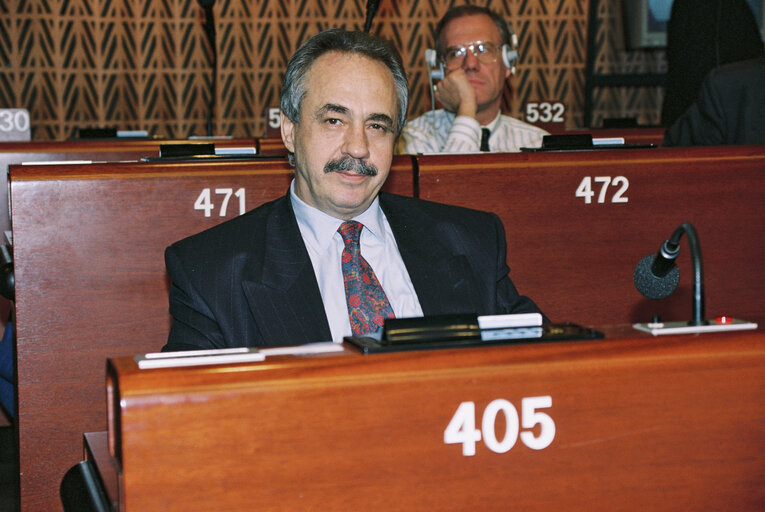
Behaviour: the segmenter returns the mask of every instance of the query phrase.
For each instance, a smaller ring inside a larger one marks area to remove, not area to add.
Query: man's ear
[[[282,139],[285,146],[290,153],[294,153],[294,130],[295,124],[283,113],[280,114],[281,133]]]

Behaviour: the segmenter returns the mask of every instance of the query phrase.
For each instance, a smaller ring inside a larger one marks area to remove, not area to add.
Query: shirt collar
[[[492,134],[497,127],[500,121],[500,118],[502,114],[502,110],[499,110],[496,116],[493,121],[492,121],[487,125],[482,125],[481,128],[488,128]],[[456,117],[456,113],[448,111],[449,110],[441,109],[446,115],[448,120],[452,123]]]
[[[290,186],[290,194],[293,210],[306,243],[322,249],[326,249],[343,220],[331,216],[309,205],[300,199],[295,192],[295,183],[294,178]],[[385,239],[384,215],[379,205],[379,198],[375,197],[369,208],[352,219],[359,222],[376,238],[381,241]]]
[[[501,109],[497,114],[493,121],[492,121],[487,125],[481,127],[483,128],[487,128],[493,133],[497,126],[499,122],[501,115]]]

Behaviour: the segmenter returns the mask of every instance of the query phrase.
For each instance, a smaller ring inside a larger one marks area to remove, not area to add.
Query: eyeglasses
[[[495,44],[488,42],[483,42],[480,41],[458,46],[447,48],[442,58],[447,68],[456,68],[462,66],[468,49],[478,61],[484,64],[491,64],[497,60],[499,51],[499,47]]]

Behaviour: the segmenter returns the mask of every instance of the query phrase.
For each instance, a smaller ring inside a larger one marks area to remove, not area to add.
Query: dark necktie
[[[482,128],[482,133],[480,147],[480,151],[485,152],[490,151],[489,144],[489,138],[491,133],[489,129],[487,128]]]
[[[359,241],[361,232],[364,226],[360,223],[355,221],[346,221],[337,229],[344,241],[344,248],[341,258],[346,297],[351,327],[354,335],[361,335],[374,333],[382,326],[386,318],[394,318],[394,314],[383,289],[370,266],[360,253]]]

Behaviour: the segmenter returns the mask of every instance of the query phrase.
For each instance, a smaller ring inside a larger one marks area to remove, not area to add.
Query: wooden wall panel
[[[625,32],[622,9],[623,2],[619,0],[600,0],[597,17],[599,21],[596,48],[595,72],[600,74],[667,73],[666,52],[662,49],[656,49],[639,51],[629,50],[625,42]],[[658,125],[660,121],[661,109],[663,97],[663,87],[609,87],[595,89],[593,100],[593,113],[591,126],[600,126],[604,118],[611,117],[622,118],[635,117],[641,125]]]
[[[203,28],[204,13],[196,0],[18,0],[0,3],[0,107],[25,107],[31,112],[34,140],[64,140],[76,134],[79,127],[114,126],[124,129],[144,129],[153,135],[174,138],[205,134],[211,81],[209,50]],[[322,29],[337,26],[362,29],[367,3],[361,0],[261,0],[218,0],[214,7],[218,62],[214,133],[257,138],[265,133],[265,109],[278,106],[282,75],[288,59],[301,43]],[[518,117],[526,101],[563,100],[569,107],[568,128],[580,126],[582,117],[588,2],[580,0],[479,0],[509,18],[520,38],[519,72],[512,78],[505,95],[505,110]],[[430,107],[423,50],[433,45],[434,24],[451,5],[465,2],[450,0],[381,0],[372,31],[392,40],[401,52],[411,81],[411,116],[419,115]],[[623,52],[620,1],[601,1],[598,69],[617,72],[624,68],[652,71],[656,60],[661,65],[663,53]],[[595,117],[638,115],[644,123],[658,120],[660,101],[656,91],[617,90],[598,90]]]

